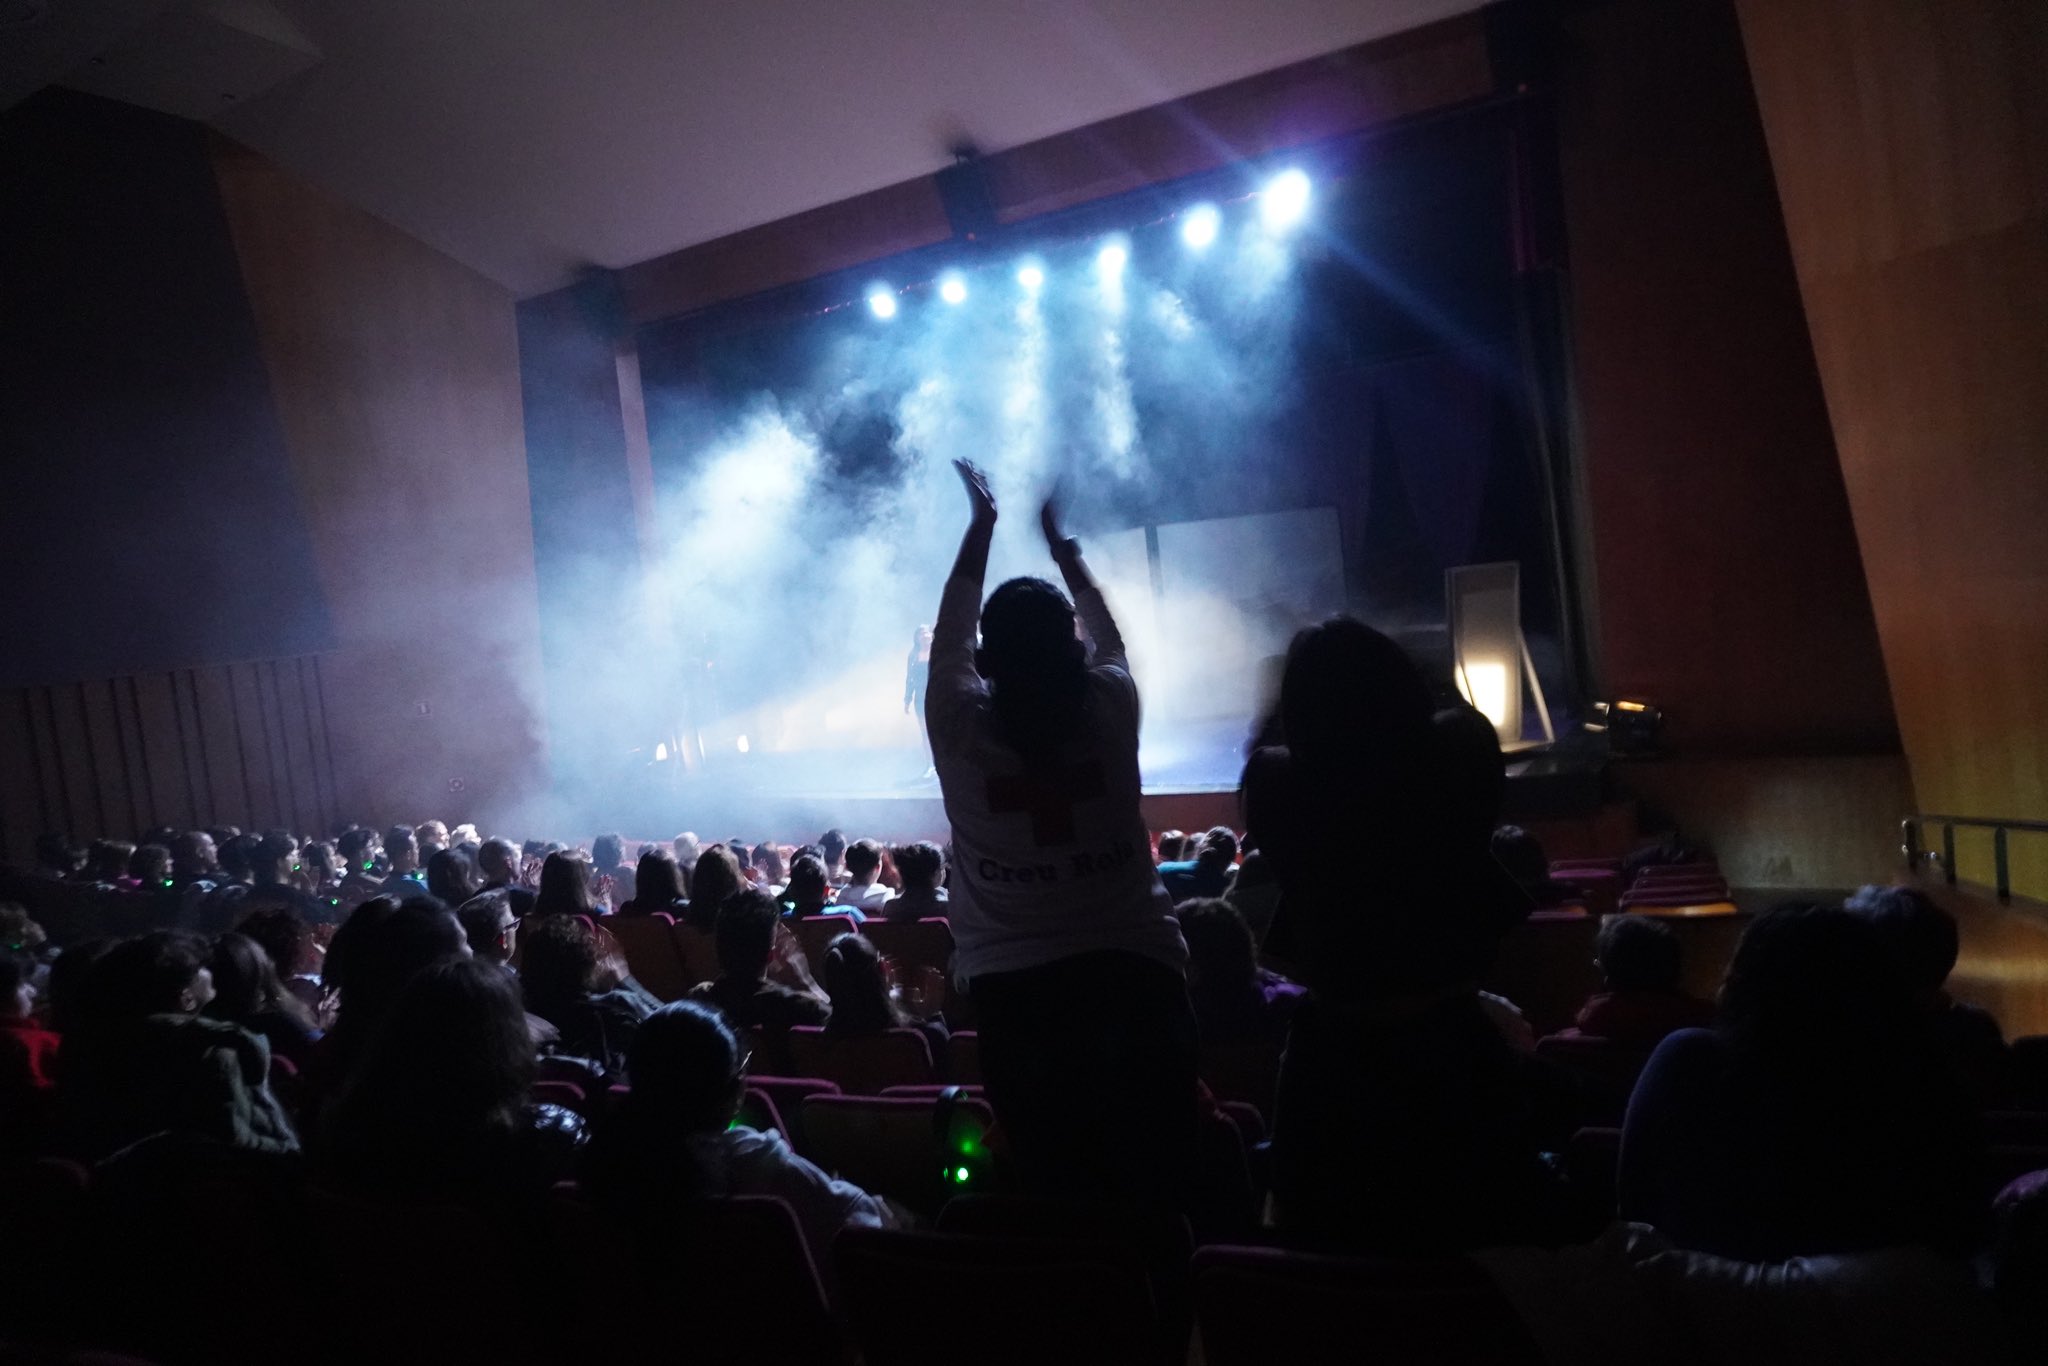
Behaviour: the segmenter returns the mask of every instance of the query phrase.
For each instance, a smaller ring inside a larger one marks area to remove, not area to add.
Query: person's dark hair
[[[1923,993],[1939,990],[1953,970],[1961,948],[1956,920],[1922,891],[1915,887],[1865,885],[1846,900],[1844,909],[1873,925],[1891,946],[1913,990]]]
[[[882,850],[880,844],[870,839],[861,839],[849,846],[845,854],[846,867],[850,875],[858,879],[871,878],[881,867]]]
[[[742,981],[756,981],[764,974],[773,951],[774,933],[780,918],[780,910],[774,899],[763,891],[749,890],[729,896],[718,909],[715,933],[716,950],[722,976]]]
[[[93,965],[84,986],[87,1011],[92,1021],[106,1023],[160,1013],[176,1013],[183,1009],[181,997],[208,963],[211,949],[203,938],[183,931],[161,930],[116,943]]]
[[[499,961],[501,932],[500,927],[511,908],[510,898],[504,888],[482,893],[463,902],[456,910],[456,914],[473,954],[480,958]]]
[[[685,878],[671,850],[655,844],[643,851],[636,864],[634,898],[637,909],[644,911],[668,911],[685,896]]]
[[[170,850],[164,845],[151,843],[139,846],[129,860],[128,875],[148,886],[160,884],[170,878],[172,858]]]
[[[77,872],[84,856],[65,835],[55,832],[46,832],[37,836],[34,846],[36,861],[41,869],[67,878]]]
[[[253,838],[256,843],[250,848],[248,869],[253,882],[260,886],[270,886],[285,881],[291,872],[291,866],[297,859],[297,846],[290,836],[279,832],[270,832]]]
[[[230,932],[216,940],[209,961],[216,995],[203,1012],[210,1017],[245,1024],[261,1012],[281,1013],[308,1031],[317,1025],[306,1005],[284,988],[270,956],[256,940],[243,934]]]
[[[314,937],[311,927],[297,911],[283,905],[269,905],[250,911],[236,927],[235,932],[253,940],[262,947],[281,976],[288,977],[308,971],[314,960]]]
[[[592,929],[579,919],[565,915],[527,916],[521,929],[519,977],[528,1010],[547,1018],[585,999],[596,981],[599,960],[598,941]]]
[[[1235,905],[1219,898],[1195,898],[1183,903],[1175,910],[1188,950],[1191,982],[1205,992],[1225,994],[1244,990],[1254,984],[1257,973],[1257,947],[1252,932]]]
[[[351,872],[367,872],[374,863],[374,851],[380,840],[375,830],[358,827],[343,833],[336,841],[336,847]]]
[[[400,902],[389,896],[377,896],[360,903],[337,927],[329,941],[321,964],[321,980],[323,987],[329,990],[341,989],[345,980],[348,961],[357,941],[368,937],[372,928],[395,912]]]
[[[752,852],[752,866],[762,873],[765,879],[770,882],[786,881],[787,871],[780,849],[771,843],[763,842],[756,845]]]
[[[114,941],[103,938],[92,938],[66,946],[51,964],[44,986],[46,1011],[51,1027],[61,1034],[76,1033],[91,1014],[92,993],[87,983],[98,962],[113,946]]]
[[[893,850],[893,858],[906,891],[914,889],[935,890],[939,885],[944,872],[944,853],[938,846],[927,841],[921,841],[898,846]]]
[[[818,838],[817,847],[827,866],[828,870],[839,863],[843,857],[848,843],[843,833],[835,827],[827,830]]]
[[[690,895],[686,916],[689,923],[704,928],[716,927],[724,902],[746,885],[735,858],[724,846],[715,844],[702,850],[690,880]]]
[[[829,885],[824,863],[816,854],[804,854],[792,861],[784,894],[794,907],[816,907],[824,905],[829,895]]]
[[[308,841],[299,848],[300,861],[317,874],[317,887],[324,888],[333,882],[337,875],[337,852],[331,843],[323,841]]]
[[[1163,863],[1182,861],[1185,853],[1187,840],[1185,833],[1178,830],[1168,830],[1160,833],[1157,839],[1158,862]]]
[[[47,933],[41,925],[30,916],[25,908],[17,902],[0,901],[0,951],[15,953],[34,953],[47,942]]]
[[[194,877],[209,874],[218,866],[218,847],[206,831],[185,831],[176,836],[171,846],[174,870],[180,874]]]
[[[1235,832],[1227,827],[1219,826],[1211,829],[1203,836],[1195,861],[1203,867],[1226,873],[1236,862],[1238,851],[1238,843]]]
[[[1490,845],[1492,855],[1514,882],[1526,888],[1546,885],[1549,881],[1549,861],[1544,847],[1536,837],[1520,826],[1502,825],[1493,832]]]
[[[832,1012],[826,1029],[835,1036],[865,1036],[910,1023],[910,1015],[892,999],[882,957],[871,938],[857,932],[840,935],[831,942],[822,958],[821,984],[832,1001]]]
[[[534,1052],[516,984],[497,966],[459,959],[432,963],[413,974],[395,994],[349,1081],[337,1098],[323,1134],[322,1153],[331,1170],[347,1179],[430,1189],[439,1184],[488,1184],[501,1176],[492,1159],[504,1151],[494,1145],[523,1128],[535,1066]]]
[[[443,849],[432,855],[428,862],[426,884],[430,894],[451,906],[458,906],[481,890],[481,876],[465,854],[453,849]]]
[[[539,886],[530,915],[588,915],[593,913],[595,903],[591,889],[591,863],[579,850],[564,850],[549,854],[543,863]]]
[[[980,617],[981,645],[975,657],[978,670],[989,681],[991,705],[1001,740],[1029,763],[1049,760],[1059,746],[1075,736],[1084,722],[1087,700],[1086,650],[1076,635],[1074,609],[1062,592],[1044,579],[1024,577],[1003,582],[986,600]]]
[[[490,838],[478,848],[477,861],[481,872],[487,877],[504,877],[508,883],[516,881],[521,870],[522,858],[519,848],[510,841],[502,838]]]
[[[1350,771],[1362,764],[1415,764],[1427,742],[1434,709],[1428,682],[1410,657],[1391,638],[1350,617],[1336,617],[1298,632],[1290,646],[1281,684],[1280,707],[1290,754],[1321,771]]]
[[[358,926],[365,910],[389,899],[377,898],[361,906],[343,927],[343,932],[355,931],[344,944],[339,932],[329,951],[329,966],[333,969],[337,950],[343,951],[341,1008],[334,1032],[348,1040],[348,1047],[359,1047],[368,1038],[411,979],[434,964],[469,957],[468,941],[452,911],[432,898],[412,898]]]
[[[599,870],[608,872],[622,865],[624,861],[625,849],[623,838],[617,834],[606,834],[595,837],[592,844],[592,861]]]
[[[1881,1051],[1907,1032],[1913,1009],[1904,974],[1884,938],[1870,923],[1841,909],[1806,902],[1779,906],[1752,922],[1740,939],[1720,990],[1719,1024],[1740,1055],[1772,1066],[1792,1058],[1825,1057],[1829,1050]]]
[[[638,1026],[627,1059],[633,1087],[623,1106],[630,1115],[674,1133],[718,1131],[726,1126],[742,1079],[738,1039],[722,1015],[714,1008],[686,999],[660,1007]]]
[[[416,863],[420,852],[416,831],[411,827],[403,825],[394,825],[384,834],[382,843],[387,855],[391,856],[395,863],[401,854],[409,854]]]
[[[237,882],[251,880],[263,846],[263,837],[252,833],[233,835],[224,843],[217,845],[220,869]]]
[[[129,863],[135,851],[135,846],[116,840],[103,838],[94,840],[88,849],[84,874],[92,881],[110,883],[127,875]]]
[[[1670,992],[1678,989],[1683,963],[1681,942],[1669,926],[1656,916],[1622,913],[1605,916],[1596,935],[1594,951],[1607,988],[1616,991]]]

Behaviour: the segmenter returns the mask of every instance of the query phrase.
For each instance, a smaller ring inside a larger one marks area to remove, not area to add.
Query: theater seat
[[[1255,1247],[1214,1246],[1199,1249],[1194,1256],[1194,1291],[1202,1357],[1207,1366],[1260,1366],[1281,1361],[1293,1366],[1335,1366],[1371,1362],[1427,1362],[1434,1366],[1540,1366],[1542,1357],[1505,1299],[1478,1268],[1464,1259],[1396,1261],[1334,1257]]]
[[[606,917],[601,923],[619,943],[633,977],[650,992],[665,1001],[680,999],[701,979],[692,977],[675,940],[675,922],[669,914],[657,912],[649,914]]]
[[[855,1038],[834,1038],[819,1026],[798,1026],[789,1030],[788,1045],[791,1064],[797,1074],[827,1078],[848,1094],[878,1095],[889,1086],[929,1085],[939,1080],[926,1035],[915,1028],[891,1029],[877,1035]]]
[[[858,932],[859,928],[850,915],[817,915],[802,917],[789,924],[814,976],[822,973],[824,955],[831,942],[843,935]]]
[[[995,1118],[987,1102],[967,1096],[920,1098],[814,1095],[802,1102],[802,1122],[811,1161],[872,1193],[889,1195],[925,1217],[934,1217],[951,1195],[1000,1186],[1001,1174],[988,1140]]]
[[[955,1030],[950,1036],[946,1045],[945,1080],[953,1084],[978,1086],[984,1083],[979,1061],[978,1032],[973,1030]]]
[[[780,1130],[793,1148],[802,1155],[810,1156],[803,1120],[803,1103],[809,1096],[840,1093],[836,1084],[824,1078],[810,1077],[781,1077],[750,1075],[747,1079],[747,1089],[760,1093],[771,1103],[782,1126]]]
[[[1143,1270],[1137,1260],[1102,1242],[994,1238],[872,1230],[847,1230],[836,1240],[833,1253],[843,1312],[867,1366],[928,1366],[931,1362],[960,1361],[979,1366],[1127,1366],[1160,1360],[1158,1321]]]
[[[948,921],[942,918],[926,918],[912,922],[868,921],[860,927],[862,933],[871,939],[882,956],[896,964],[900,972],[929,968],[944,972],[949,968],[955,945]]]

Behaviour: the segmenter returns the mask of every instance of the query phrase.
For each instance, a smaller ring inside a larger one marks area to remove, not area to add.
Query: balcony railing
[[[1925,813],[1917,813],[1901,821],[1903,852],[1909,869],[1917,873],[1928,860],[1938,863],[1947,884],[1952,887],[1958,883],[1955,831],[1959,828],[1991,830],[1992,834],[1994,870],[1993,890],[2001,903],[2011,902],[2009,833],[2048,835],[2048,822],[2030,820],[1977,818]],[[1923,843],[1923,831],[1932,826],[1940,826],[1940,849],[1937,854]]]

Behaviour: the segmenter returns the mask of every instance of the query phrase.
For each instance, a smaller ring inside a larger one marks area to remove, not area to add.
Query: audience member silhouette
[[[1955,919],[1920,889],[1906,886],[1865,886],[1848,898],[1844,908],[1870,922],[1891,945],[1912,992],[1956,1078],[1973,1101],[1986,1108],[2002,1099],[2009,1085],[2010,1055],[1997,1020],[1986,1010],[1951,998],[1945,986],[1959,956],[1960,940]]]
[[[562,1053],[595,1061],[606,1073],[622,1073],[635,1029],[661,1002],[630,978],[615,953],[603,950],[596,932],[582,921],[569,916],[540,916],[527,919],[520,935],[521,957],[519,976],[527,1010],[556,1026]]]
[[[1680,986],[1683,964],[1682,947],[1676,934],[1659,917],[1631,914],[1605,916],[1595,939],[1595,958],[1603,979],[1602,990],[1589,997],[1576,1015],[1575,1028],[1583,1034],[1609,1039],[1618,1045],[1647,1052],[1668,1035],[1678,1029],[1707,1027],[1714,1022],[1714,1006],[1684,993]]]

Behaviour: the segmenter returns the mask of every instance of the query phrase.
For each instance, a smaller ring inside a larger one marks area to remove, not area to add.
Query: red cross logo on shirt
[[[1074,812],[1078,803],[1101,796],[1106,788],[1100,763],[1092,761],[1071,766],[1030,771],[1023,774],[990,776],[987,780],[987,800],[991,813],[1029,812],[1034,844],[1040,847],[1074,843],[1076,836]]]

